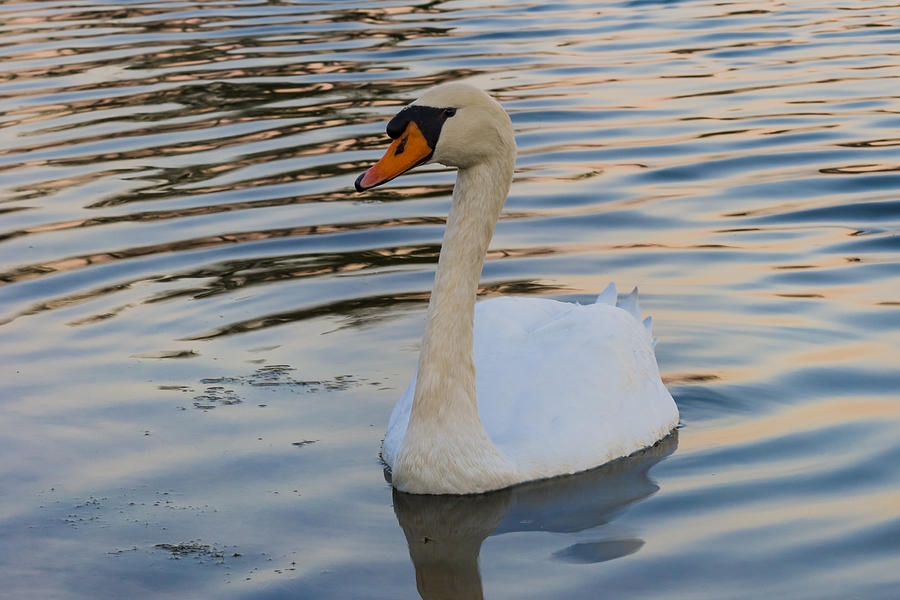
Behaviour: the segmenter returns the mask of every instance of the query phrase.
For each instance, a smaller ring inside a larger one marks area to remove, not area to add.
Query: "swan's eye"
[[[457,110],[456,108],[446,108],[444,109],[443,110],[443,114],[445,118],[449,118],[454,116],[456,114]]]

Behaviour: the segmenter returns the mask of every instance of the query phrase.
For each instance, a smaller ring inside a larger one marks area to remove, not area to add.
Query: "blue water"
[[[649,598],[897,598],[900,582],[900,6],[870,2],[431,2],[147,1],[51,0],[0,4],[0,511],[0,573],[5,593],[16,598]],[[653,315],[659,365],[681,411],[682,427],[666,444],[586,474],[474,498],[419,498],[393,493],[377,458],[388,414],[413,372],[454,173],[432,165],[361,196],[351,184],[386,148],[385,122],[433,83],[466,80],[489,91],[511,112],[519,147],[518,172],[484,267],[481,295],[518,294],[586,302],[613,280],[623,292],[638,284],[644,311]]]

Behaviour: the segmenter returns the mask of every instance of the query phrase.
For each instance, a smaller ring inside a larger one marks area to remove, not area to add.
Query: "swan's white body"
[[[673,401],[660,379],[650,333],[638,320],[640,313],[635,301],[617,308],[614,286],[594,304],[580,305],[536,298],[498,297],[478,303],[475,308],[474,335],[474,358],[479,415],[489,438],[499,452],[515,465],[520,482],[586,470],[652,445],[676,427],[679,417]],[[413,402],[416,378],[391,413],[381,454],[387,464],[392,465],[403,444]],[[440,486],[441,474],[436,472],[437,480],[431,485]]]
[[[392,483],[403,492],[438,494],[480,493],[532,480],[583,471],[650,446],[671,432],[679,418],[675,403],[660,379],[648,324],[642,324],[635,292],[617,307],[615,287],[609,286],[592,305],[580,305],[544,299],[503,297],[474,303],[486,249],[510,185],[516,157],[510,120],[499,104],[479,90],[459,83],[434,88],[414,104],[426,107],[454,107],[454,115],[445,115],[431,160],[460,168],[430,303],[417,374],[390,417],[381,455],[392,471]],[[405,138],[396,155],[404,152]]]

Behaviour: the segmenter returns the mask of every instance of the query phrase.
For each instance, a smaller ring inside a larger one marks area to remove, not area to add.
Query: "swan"
[[[418,494],[475,494],[506,488],[520,483],[584,471],[648,447],[667,436],[678,424],[679,414],[673,398],[661,381],[648,320],[642,324],[636,290],[617,305],[617,292],[611,283],[592,304],[584,305],[537,298],[500,297],[474,302],[486,252],[513,178],[516,150],[511,120],[500,104],[480,89],[464,83],[445,83],[429,90],[391,119],[386,129],[392,142],[382,158],[355,181],[359,193],[387,182],[418,165],[434,162],[458,169],[429,306],[416,375],[391,413],[381,455],[391,472],[391,484],[400,491]]]

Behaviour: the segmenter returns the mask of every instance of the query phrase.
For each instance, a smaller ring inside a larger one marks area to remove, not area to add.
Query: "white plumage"
[[[497,297],[475,304],[474,355],[479,416],[490,439],[501,453],[510,458],[521,472],[524,481],[582,471],[649,447],[672,431],[679,421],[676,405],[660,378],[647,317],[643,325],[636,292],[624,297],[616,307],[616,288],[611,283],[594,304],[582,305],[538,298]],[[382,449],[383,460],[391,466],[406,434],[416,377],[392,411]]]
[[[434,88],[392,120],[387,129],[394,141],[381,161],[356,180],[359,191],[380,184],[423,162],[437,162],[459,168],[428,313],[417,374],[391,415],[381,457],[392,470],[392,483],[403,492],[438,494],[479,493],[528,481],[586,470],[647,447],[669,434],[678,422],[678,409],[659,376],[649,318],[642,323],[636,290],[617,301],[616,289],[611,283],[593,304],[583,305],[533,298],[498,297],[474,304],[485,254],[511,182],[516,154],[512,125],[503,108],[485,93],[465,84],[447,84]]]

